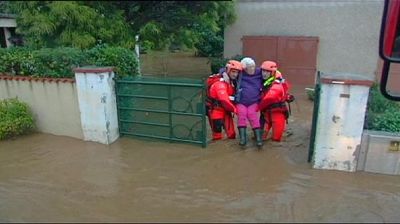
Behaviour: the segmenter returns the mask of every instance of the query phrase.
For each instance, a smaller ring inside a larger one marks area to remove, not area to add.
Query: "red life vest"
[[[206,81],[206,88],[207,86],[206,93],[206,106],[210,108],[211,108],[214,106],[218,106],[219,104],[219,102],[215,99],[213,99],[210,95],[210,89],[212,85],[216,82],[221,81],[223,78],[221,74],[214,74],[209,76]]]
[[[212,110],[214,109],[221,110],[221,114],[226,113],[222,111],[234,112],[236,109],[231,98],[233,95],[234,97],[235,90],[234,86],[229,83],[225,81],[222,75],[217,74],[209,76],[207,80],[206,79],[207,84],[207,88],[206,95],[207,95],[206,104],[207,110]]]
[[[286,117],[287,120],[291,112],[290,107],[290,103],[294,101],[294,96],[288,92],[290,87],[290,85],[284,80],[275,80],[269,88],[264,90],[262,95],[262,99],[259,105],[260,106],[260,110],[264,111],[269,112],[279,111],[284,113]]]

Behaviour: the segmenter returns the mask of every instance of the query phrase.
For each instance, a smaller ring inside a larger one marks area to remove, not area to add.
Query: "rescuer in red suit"
[[[263,78],[264,79],[262,99],[259,104],[259,110],[263,113],[266,125],[263,135],[263,138],[265,141],[271,128],[272,128],[272,141],[280,142],[284,131],[286,126],[287,119],[289,115],[289,111],[286,102],[290,102],[294,100],[293,96],[288,93],[288,85],[282,75],[277,69],[277,65],[276,62],[270,61],[264,61],[261,66]]]
[[[226,134],[229,139],[235,139],[236,135],[233,120],[233,113],[237,114],[235,103],[234,105],[234,100],[236,84],[236,80],[238,76],[242,70],[242,66],[240,62],[234,60],[230,60],[226,65],[226,73],[221,75],[222,74],[217,74],[210,76],[207,80],[207,100],[206,104],[207,110],[207,114],[209,118],[210,125],[213,133],[213,140],[217,140],[222,139],[222,128],[224,128]]]

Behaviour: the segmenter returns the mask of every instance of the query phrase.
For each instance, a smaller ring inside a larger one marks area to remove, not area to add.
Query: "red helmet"
[[[226,63],[227,73],[228,73],[233,69],[238,70],[239,72],[243,70],[242,66],[240,62],[235,60],[229,60],[227,64]]]
[[[261,69],[266,70],[272,72],[276,71],[277,69],[277,63],[272,61],[264,61],[261,66]]]

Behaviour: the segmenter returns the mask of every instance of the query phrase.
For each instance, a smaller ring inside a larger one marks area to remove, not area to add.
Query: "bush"
[[[226,63],[230,60],[235,60],[240,61],[246,56],[240,55],[235,55],[234,57],[228,58],[214,57],[210,58],[211,68],[212,73],[214,74],[218,73],[220,68],[225,67]]]
[[[4,100],[0,100],[0,140],[15,136],[23,134],[28,132],[34,128],[34,123],[32,115],[30,112],[27,104],[19,101],[16,99],[6,99]]]
[[[400,111],[395,111],[395,110],[389,113],[379,114],[374,114],[370,117],[368,125],[368,129],[373,130],[381,131],[394,132],[400,132]]]
[[[195,44],[195,49],[196,47],[198,56],[211,57],[222,57],[223,55],[224,41],[223,37],[223,33],[216,33],[204,27],[200,27],[198,31],[200,35],[200,39],[199,42]]]
[[[84,54],[80,49],[75,48],[63,47],[58,48],[43,48],[39,50],[34,51],[34,57],[36,61],[36,76],[46,76],[58,78],[66,77],[70,78],[75,76],[72,69],[80,66],[87,65],[87,59]]]
[[[8,49],[0,51],[0,72],[5,72],[10,73],[14,75],[20,75],[35,74],[36,71],[35,60],[31,50],[29,48],[23,47],[13,47]]]
[[[313,88],[305,88],[305,90],[309,100],[314,101],[315,97],[315,89]]]
[[[214,74],[218,73],[220,68],[225,67],[226,64],[229,59],[225,58],[210,58],[210,60],[209,60],[211,64],[211,68],[212,74]]]
[[[99,45],[92,49],[84,51],[76,48],[63,47],[55,48],[45,48],[37,50],[33,50],[25,47],[14,47],[0,50],[0,72],[7,73],[14,75],[61,78],[69,78],[74,77],[73,68],[88,65],[107,66],[111,66],[115,67],[115,73],[122,76],[132,76],[138,74],[138,65],[135,53],[133,51],[120,47],[112,47],[105,45]]]
[[[6,67],[6,63],[4,63],[5,55],[7,54],[7,50],[4,48],[0,48],[0,72],[6,71],[7,70]]]
[[[397,102],[386,99],[380,92],[379,88],[376,84],[371,88],[367,108],[367,113],[364,128],[371,130],[381,131],[396,132],[400,132],[400,106]]]
[[[106,45],[99,45],[87,51],[87,56],[89,59],[89,63],[94,65],[101,66],[111,66],[116,67],[114,71],[117,75],[122,76],[133,76],[138,74],[138,64],[136,56],[134,52],[128,49],[120,47],[110,47]]]

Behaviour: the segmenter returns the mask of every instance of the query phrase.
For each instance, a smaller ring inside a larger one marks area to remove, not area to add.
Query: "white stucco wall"
[[[386,174],[393,175],[400,175],[400,151],[396,150],[397,149],[391,147],[391,141],[400,142],[400,133],[392,133],[381,131],[367,130],[363,132],[363,147],[361,151],[360,159],[357,165],[357,170],[363,170],[367,172]]]
[[[46,81],[20,80],[0,80],[0,99],[18,98],[20,100],[28,104],[34,118],[37,130],[41,132],[57,135],[68,136],[83,139],[83,134],[81,125],[80,114],[78,106],[78,100],[76,87],[75,83],[50,82]]]
[[[317,1],[307,0],[297,0],[277,1],[273,0],[259,1],[236,1],[236,7],[237,19],[235,23],[225,29],[224,57],[229,57],[242,53],[242,36],[247,35],[292,36],[315,36],[319,37],[319,47],[317,57],[317,70],[325,72],[347,72],[361,74],[365,75],[369,77],[373,77],[377,66],[378,54],[378,44],[381,18],[383,9],[383,0],[321,0]]]

